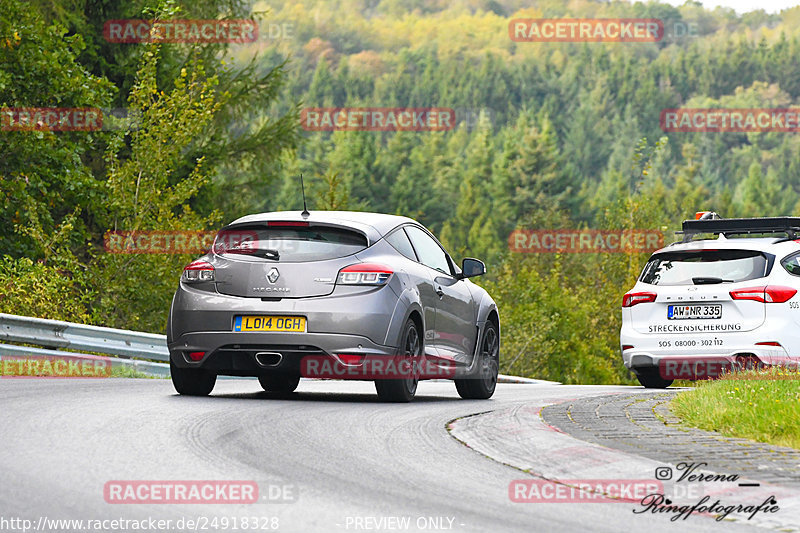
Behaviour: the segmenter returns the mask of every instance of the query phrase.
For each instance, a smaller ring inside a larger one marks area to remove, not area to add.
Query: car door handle
[[[439,297],[441,299],[443,298],[444,292],[441,288],[442,287],[437,287],[436,289],[436,293]]]

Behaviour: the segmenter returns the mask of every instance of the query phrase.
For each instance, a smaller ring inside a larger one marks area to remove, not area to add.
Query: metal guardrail
[[[17,342],[70,350],[82,350],[128,358],[137,357],[167,362],[169,358],[165,335],[161,335],[59,321],[5,314],[0,313],[0,341]]]
[[[69,351],[60,351],[59,349],[91,352],[116,356],[107,359],[112,365],[127,367],[148,374],[159,376],[169,376],[169,354],[166,344],[166,336],[162,335],[37,318],[0,313],[0,341],[30,344],[46,348],[39,348],[7,344],[0,344],[0,356],[25,357],[38,358],[55,356],[70,359],[96,359],[97,356]],[[500,375],[498,381],[502,383],[555,383],[512,376]],[[131,358],[150,359],[145,361]]]
[[[164,363],[170,360],[166,342],[167,336],[119,329],[78,324],[68,322],[0,313],[0,341],[30,344],[46,349],[6,344],[0,344],[0,355],[23,357],[38,357],[55,356],[69,358],[93,358],[94,356],[76,352],[84,351],[116,356],[110,360],[114,365],[128,367],[145,373],[163,376],[169,376],[169,365]],[[138,358],[160,361],[156,362],[131,359]]]

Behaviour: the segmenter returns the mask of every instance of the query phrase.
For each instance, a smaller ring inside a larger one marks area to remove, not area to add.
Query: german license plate
[[[236,316],[234,322],[234,331],[239,332],[257,331],[262,332],[306,332],[306,318],[293,316]]]
[[[721,318],[722,304],[686,304],[682,305],[668,305],[667,318],[671,320],[686,319],[717,319]]]

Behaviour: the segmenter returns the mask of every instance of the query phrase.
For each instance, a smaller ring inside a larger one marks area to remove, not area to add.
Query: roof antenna
[[[305,194],[304,188],[303,177],[302,172],[300,175],[301,187],[303,199],[303,206],[304,208],[301,214],[302,218],[307,218],[310,216],[310,212],[307,210]]]

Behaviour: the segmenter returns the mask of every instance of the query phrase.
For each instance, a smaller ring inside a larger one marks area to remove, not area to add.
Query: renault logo
[[[279,279],[280,275],[278,269],[273,267],[269,271],[266,276],[267,280],[271,283],[273,284]]]

